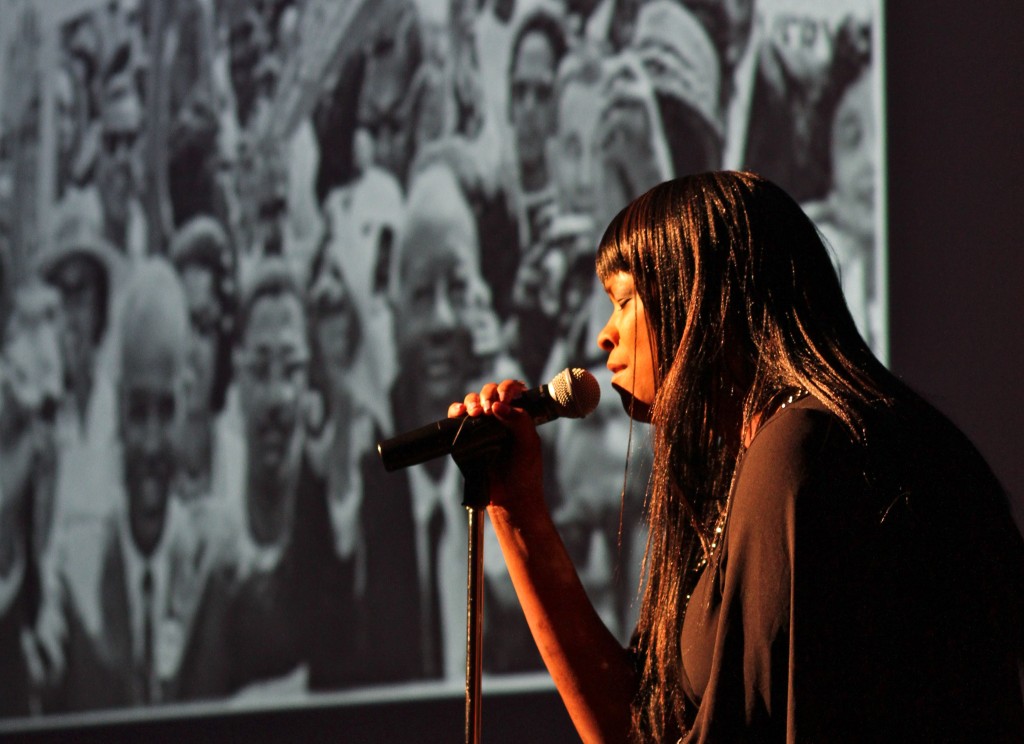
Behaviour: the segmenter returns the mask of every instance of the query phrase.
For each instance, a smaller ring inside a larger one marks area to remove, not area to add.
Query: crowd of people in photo
[[[0,716],[11,717],[199,700],[277,700],[296,694],[432,679],[461,684],[465,671],[466,531],[459,469],[446,458],[390,475],[376,457],[377,440],[434,420],[482,380],[516,378],[538,386],[569,365],[608,376],[596,339],[608,302],[594,274],[594,250],[604,224],[630,199],[675,174],[739,167],[765,174],[802,202],[833,248],[850,309],[869,344],[883,344],[874,194],[878,156],[869,6],[841,19],[775,11],[770,0],[210,0],[113,0],[51,23],[44,4],[18,6],[55,38],[56,59],[30,76],[5,76],[0,125]],[[590,417],[541,430],[555,464],[546,474],[554,518],[599,614],[624,642],[632,632],[644,534],[640,514],[650,463],[636,455],[626,468],[626,441],[647,436],[608,395]],[[484,669],[494,675],[542,670],[497,548],[485,548]],[[23,210],[26,163],[52,163],[53,200],[30,214]],[[6,69],[26,70],[35,46],[12,39]],[[24,130],[46,121],[34,148]]]

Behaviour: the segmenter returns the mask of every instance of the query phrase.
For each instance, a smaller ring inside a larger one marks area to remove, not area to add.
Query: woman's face
[[[598,336],[598,346],[608,353],[607,367],[612,373],[612,385],[623,399],[624,407],[635,418],[646,421],[655,395],[655,375],[657,355],[644,306],[635,289],[633,277],[625,272],[618,272],[610,277],[603,285],[613,305],[611,316]]]

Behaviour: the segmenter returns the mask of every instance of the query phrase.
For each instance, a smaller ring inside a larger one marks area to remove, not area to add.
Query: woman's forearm
[[[630,706],[637,684],[631,657],[602,622],[589,600],[547,510],[516,510],[515,514],[500,506],[491,505],[488,510],[517,594],[536,644],[576,728],[585,742],[622,742],[627,741],[630,723]]]

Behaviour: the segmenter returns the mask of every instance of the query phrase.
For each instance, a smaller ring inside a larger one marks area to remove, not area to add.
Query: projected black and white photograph
[[[598,615],[625,645],[636,624],[645,540],[644,499],[651,469],[648,428],[625,417],[596,339],[612,308],[593,267],[597,243],[610,219],[633,198],[672,176],[718,169],[751,170],[779,184],[799,202],[828,242],[852,316],[875,355],[887,359],[881,0],[0,0],[0,733],[97,712],[114,720],[130,711],[246,710],[338,699],[375,690],[409,696],[463,690],[466,668],[466,522],[461,471],[449,457],[386,473],[376,442],[446,416],[450,404],[489,380],[518,379],[535,388],[570,366],[592,371],[606,394],[592,415],[539,428],[546,458],[546,495],[552,516]],[[486,685],[552,685],[530,635],[492,531],[485,531],[483,665]]]

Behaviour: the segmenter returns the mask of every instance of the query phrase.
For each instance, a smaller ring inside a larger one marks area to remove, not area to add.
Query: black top
[[[1006,624],[1007,603],[991,598],[1021,576],[1021,565],[1006,567],[1006,558],[1019,562],[1024,554],[999,485],[966,439],[949,424],[914,428],[875,439],[869,449],[855,444],[839,420],[811,397],[781,410],[762,426],[740,462],[721,550],[700,578],[689,601],[682,631],[684,693],[694,715],[686,741],[836,742],[841,741],[1024,741],[1024,713],[1016,655],[1021,631]],[[1021,601],[1018,582],[1009,602]]]

